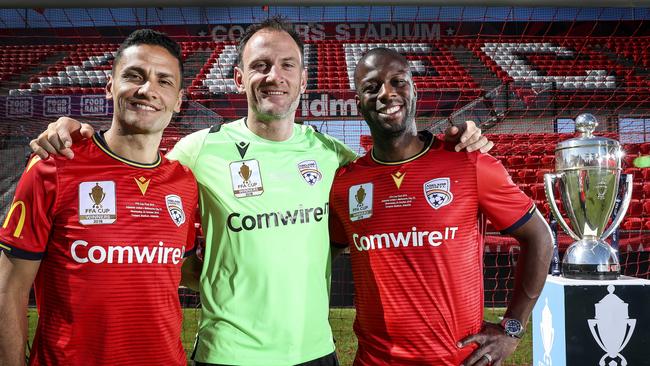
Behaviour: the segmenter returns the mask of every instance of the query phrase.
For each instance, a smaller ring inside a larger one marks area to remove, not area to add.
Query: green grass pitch
[[[348,366],[352,365],[357,345],[355,336],[352,330],[352,325],[355,313],[354,309],[346,308],[332,308],[330,311],[330,321],[336,342],[336,346],[341,366]],[[517,350],[503,365],[515,366],[532,365],[532,344],[531,327],[529,322],[528,329]],[[184,346],[188,355],[191,353],[198,323],[199,309],[184,309],[184,316],[182,338]],[[505,309],[493,308],[485,308],[485,318],[487,321],[498,322]],[[36,326],[37,320],[37,314],[35,309],[29,309],[28,315],[29,319],[29,338],[31,343]]]

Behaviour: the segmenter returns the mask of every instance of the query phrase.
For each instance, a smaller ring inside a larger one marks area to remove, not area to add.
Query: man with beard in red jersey
[[[530,199],[516,187],[499,161],[487,154],[455,152],[430,133],[417,131],[415,122],[416,92],[406,58],[393,50],[378,48],[370,51],[359,61],[355,73],[358,106],[370,128],[374,146],[367,155],[340,169],[335,178],[331,193],[330,233],[333,246],[350,247],[355,289],[356,320],[354,326],[359,345],[355,361],[355,366],[444,365],[476,365],[500,364],[517,346],[535,302],[542,289],[551,258],[551,235],[548,226]],[[486,215],[496,228],[516,238],[522,247],[517,266],[514,294],[501,324],[483,323],[483,241],[479,223]]]
[[[43,161],[37,155],[31,158],[17,187],[14,200],[0,230],[0,323],[3,329],[0,335],[0,365],[24,365],[27,330],[26,314],[29,291],[34,284],[39,320],[29,361],[29,365],[187,365],[186,356],[180,339],[182,315],[177,291],[184,257],[192,252],[195,237],[194,216],[198,195],[196,181],[188,168],[164,158],[158,150],[162,135],[174,112],[179,112],[182,99],[182,63],[179,45],[164,34],[150,30],[138,30],[131,34],[118,49],[106,90],[107,98],[115,101],[111,127],[74,146],[75,160],[55,156]]]

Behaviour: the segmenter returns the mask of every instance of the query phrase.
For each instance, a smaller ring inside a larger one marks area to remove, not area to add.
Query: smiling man
[[[158,148],[164,129],[181,106],[182,86],[182,65],[179,45],[160,32],[140,30],[131,34],[117,51],[112,74],[106,87],[106,97],[115,101],[111,127],[104,133],[98,133],[72,148],[77,158],[70,160],[57,156],[42,161],[37,155],[30,160],[17,187],[14,201],[0,231],[0,323],[3,329],[0,335],[0,365],[23,365],[25,361],[25,342],[27,338],[27,304],[30,288],[34,282],[39,320],[29,361],[29,365],[186,365],[186,357],[180,338],[182,315],[177,291],[184,256],[193,250],[195,231],[193,219],[198,197],[197,185],[190,170],[159,155]]]
[[[238,90],[246,95],[248,103],[247,116],[237,121],[194,133],[180,140],[169,155],[192,169],[197,178],[201,193],[201,205],[206,244],[200,287],[202,312],[194,358],[197,364],[244,365],[337,365],[331,330],[328,322],[329,306],[328,295],[330,264],[327,218],[329,210],[328,196],[335,170],[357,156],[340,142],[309,127],[294,123],[295,111],[306,86],[306,73],[303,65],[302,42],[290,24],[272,19],[259,25],[252,26],[242,38],[238,48],[239,60],[234,77]]]
[[[306,86],[306,72],[303,59],[303,44],[292,25],[278,18],[270,18],[262,23],[249,27],[238,44],[239,61],[233,75],[240,93],[246,94],[248,104],[247,117],[232,122],[196,132],[181,139],[168,156],[191,168],[199,184],[202,222],[206,243],[200,281],[202,310],[194,357],[197,365],[334,366],[338,364],[329,322],[330,246],[328,231],[329,193],[336,170],[356,158],[355,154],[342,143],[307,126],[295,123],[295,112]],[[42,155],[60,150],[71,157],[66,145],[72,142],[68,131],[80,128],[78,122],[62,118],[31,144]],[[468,128],[457,148],[489,149],[490,145],[477,129]],[[84,134],[91,130],[88,125],[83,125]]]
[[[418,132],[415,123],[416,91],[407,59],[393,50],[376,47],[362,57],[354,71],[358,106],[370,129],[373,139],[373,148],[367,155],[340,169],[335,178],[331,193],[330,235],[335,247],[350,247],[355,293],[356,315],[354,329],[359,342],[354,366],[436,365],[443,366],[500,364],[517,346],[531,311],[544,283],[552,252],[550,229],[530,199],[520,191],[497,160],[486,154],[453,151],[445,147],[445,143],[426,131]],[[505,315],[503,325],[483,323],[483,242],[479,223],[486,215],[496,228],[516,238],[521,245],[513,296]]]

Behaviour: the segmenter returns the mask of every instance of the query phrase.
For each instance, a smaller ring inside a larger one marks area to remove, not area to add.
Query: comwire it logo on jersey
[[[70,251],[73,260],[78,263],[88,263],[99,264],[106,263],[129,264],[133,263],[162,264],[172,263],[173,264],[179,264],[183,257],[185,251],[185,247],[165,247],[161,240],[157,246],[117,245],[110,245],[106,247],[98,245],[91,245],[87,242],[83,240],[76,240],[71,244]]]
[[[328,217],[329,203],[325,203],[322,207],[303,207],[301,204],[297,209],[253,214],[246,215],[238,212],[234,212],[228,215],[227,222],[227,226],[230,230],[235,232],[246,231],[250,231],[260,229],[268,229],[289,226],[299,224],[309,224],[315,222],[319,222]]]
[[[435,247],[440,246],[444,241],[455,239],[455,234],[459,227],[446,227],[441,231],[420,231],[415,227],[409,232],[383,233],[366,235],[364,236],[354,233],[352,237],[354,244],[358,251],[364,251],[384,249],[404,247],[422,247],[425,243]]]

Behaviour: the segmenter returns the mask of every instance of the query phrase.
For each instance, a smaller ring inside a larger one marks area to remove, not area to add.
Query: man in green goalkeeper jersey
[[[202,312],[193,359],[197,365],[337,365],[332,334],[328,321],[330,272],[330,253],[328,229],[328,196],[336,169],[354,159],[356,155],[338,140],[316,132],[310,127],[294,123],[295,110],[306,87],[306,73],[303,63],[302,43],[292,26],[276,18],[247,29],[238,46],[239,62],[235,70],[235,82],[239,91],[246,94],[248,103],[247,116],[237,121],[197,132],[183,138],[168,155],[191,168],[199,184],[202,221],[206,244],[198,288],[201,292]],[[79,123],[68,118],[62,118],[30,144],[42,158],[58,150],[69,158],[70,132],[79,128]],[[488,150],[492,146],[471,122],[456,149]],[[80,135],[87,136],[93,128],[84,124]],[[460,134],[455,128],[447,131],[448,136]]]

